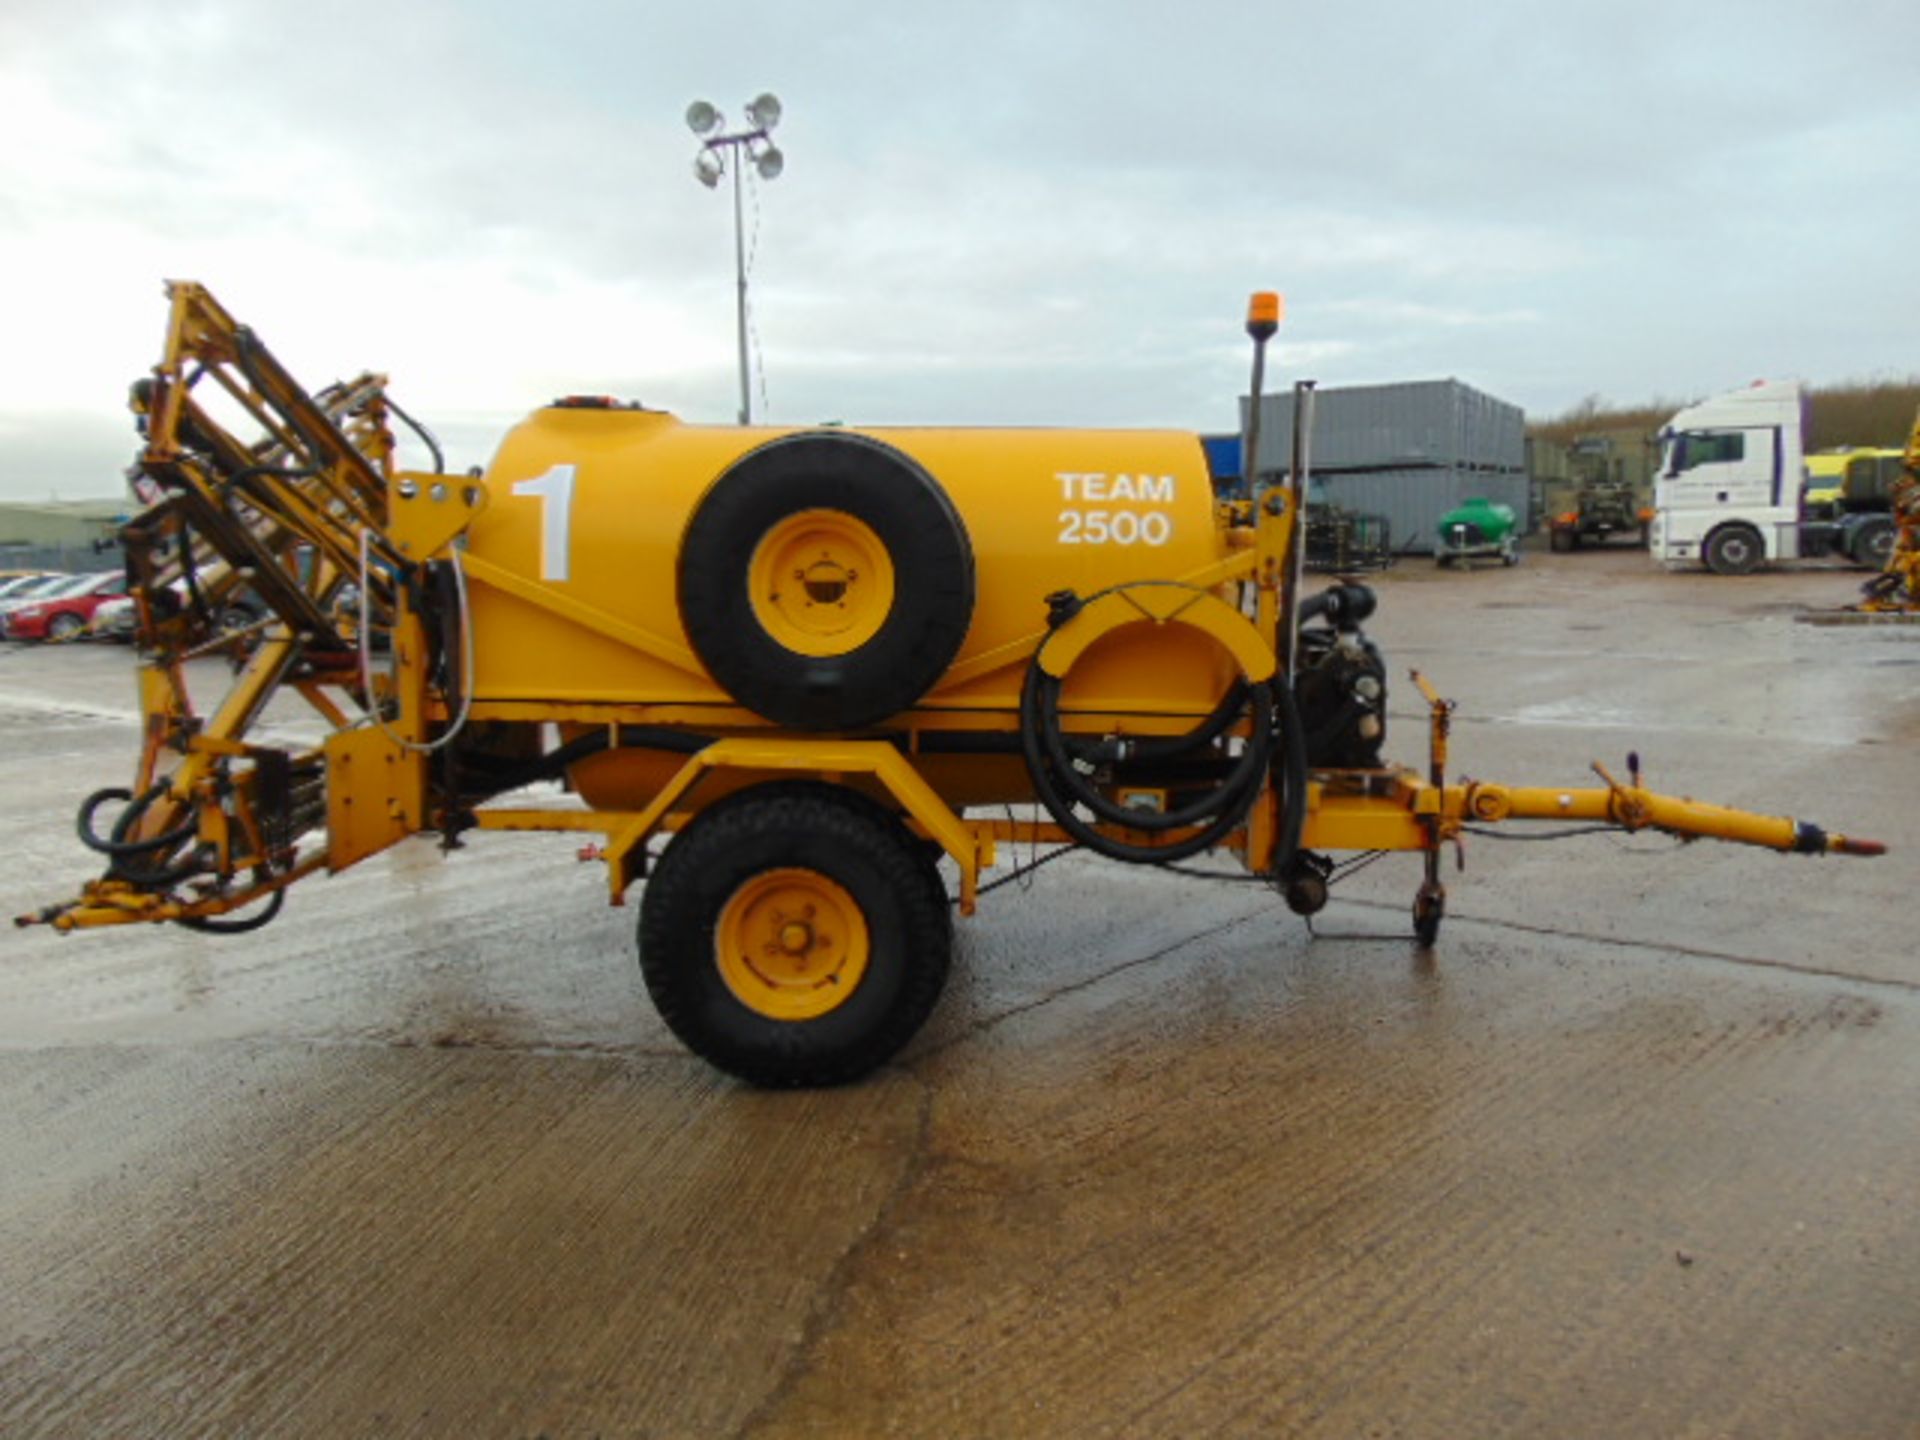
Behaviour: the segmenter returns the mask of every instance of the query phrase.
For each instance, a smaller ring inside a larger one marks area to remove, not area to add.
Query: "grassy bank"
[[[1920,377],[1811,387],[1811,426],[1806,441],[1809,452],[1843,446],[1904,446],[1920,407]],[[1663,398],[1629,406],[1617,406],[1595,396],[1564,413],[1529,422],[1530,436],[1565,444],[1586,433],[1632,428],[1651,433],[1658,430],[1676,411],[1702,397]]]

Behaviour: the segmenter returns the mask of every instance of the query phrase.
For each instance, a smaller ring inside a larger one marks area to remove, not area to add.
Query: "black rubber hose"
[[[1258,784],[1247,786],[1243,793],[1221,798],[1228,802],[1211,822],[1185,838],[1161,844],[1142,845],[1108,836],[1073,812],[1074,800],[1090,789],[1074,775],[1069,783],[1056,771],[1041,735],[1043,716],[1037,704],[1033,676],[1043,673],[1036,664],[1029,669],[1028,684],[1023,687],[1020,731],[1024,756],[1037,796],[1054,821],[1075,840],[1099,854],[1128,863],[1163,863],[1188,858],[1215,846],[1239,824],[1258,793]],[[1249,692],[1255,718],[1255,733],[1264,749],[1269,747],[1279,688],[1284,689],[1284,680],[1277,676],[1274,681],[1254,684]],[[1132,829],[1134,816],[1121,823]],[[1304,791],[1304,765],[1300,788]],[[1290,714],[1290,702],[1282,708]]]
[[[159,781],[136,802],[131,791],[120,787],[109,787],[95,792],[84,801],[77,816],[76,827],[80,841],[97,852],[116,858],[148,855],[172,848],[194,834],[197,827],[191,816],[173,831],[140,841],[128,841],[123,838],[133,824],[167,788],[168,781]],[[102,839],[93,828],[93,817],[99,806],[110,800],[130,802],[114,825],[110,839]]]
[[[1129,762],[1151,763],[1181,758],[1215,741],[1239,718],[1247,703],[1248,689],[1245,680],[1236,680],[1213,710],[1196,728],[1183,735],[1164,737],[1143,737],[1130,743]],[[1066,742],[1070,755],[1077,749],[1075,742],[1069,738]]]
[[[185,928],[212,935],[237,935],[260,929],[277,917],[284,904],[286,891],[283,887],[271,893],[262,909],[239,919],[230,919],[224,916],[183,917],[174,922]],[[267,879],[267,871],[258,868],[254,873],[256,881]]]
[[[403,421],[424,443],[432,455],[435,473],[445,474],[444,457],[436,438],[424,425],[409,414],[388,394],[383,399],[388,410]]]
[[[1023,711],[1031,717],[1031,729],[1038,735],[1054,773],[1067,791],[1096,815],[1112,824],[1155,833],[1197,825],[1233,806],[1236,799],[1256,788],[1268,765],[1271,749],[1270,705],[1254,707],[1255,721],[1245,750],[1233,768],[1215,789],[1185,806],[1160,812],[1136,812],[1110,801],[1080,775],[1062,731],[1058,705],[1062,681],[1044,672],[1035,658],[1023,691]]]
[[[197,832],[197,824],[191,814],[173,830],[144,841],[128,841],[127,836],[154,801],[167,792],[169,781],[158,782],[123,811],[114,826],[108,844],[118,849],[108,851],[114,857],[108,875],[146,888],[159,889],[168,887],[205,870],[196,846],[189,845],[184,857],[171,866],[155,869],[141,869],[130,861],[164,853],[168,849],[191,840]]]

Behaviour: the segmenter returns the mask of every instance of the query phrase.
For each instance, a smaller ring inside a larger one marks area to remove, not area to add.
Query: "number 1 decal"
[[[570,577],[570,532],[571,508],[576,467],[570,463],[553,466],[543,476],[513,483],[512,493],[517,496],[538,496],[541,501],[541,576],[542,580],[566,582]]]

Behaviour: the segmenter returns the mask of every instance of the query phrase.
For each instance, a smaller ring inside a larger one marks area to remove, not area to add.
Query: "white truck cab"
[[[1805,481],[1803,442],[1806,396],[1798,381],[1765,381],[1708,399],[1675,414],[1661,433],[1661,460],[1655,480],[1655,517],[1650,536],[1651,554],[1662,563],[1699,562],[1722,574],[1744,574],[1767,562],[1797,559],[1802,555],[1801,496]]]

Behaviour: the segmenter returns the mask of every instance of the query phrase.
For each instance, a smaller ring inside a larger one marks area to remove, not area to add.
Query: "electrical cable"
[[[437,739],[424,743],[405,740],[388,727],[374,693],[371,656],[370,571],[370,530],[359,531],[359,623],[357,639],[360,674],[367,701],[369,715],[380,732],[392,743],[410,753],[432,754],[446,747],[461,733],[471,712],[474,695],[474,642],[467,585],[457,546],[449,548],[449,561],[454,574],[461,643],[461,705],[452,725]]]
[[[1029,880],[1034,871],[1081,848],[1077,843],[1060,847],[1036,858],[1026,865],[983,886],[978,887],[975,893],[977,897],[1017,881]],[[949,903],[958,904],[958,897],[953,897]]]

